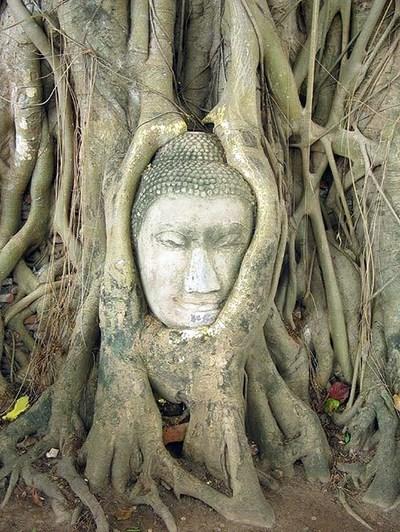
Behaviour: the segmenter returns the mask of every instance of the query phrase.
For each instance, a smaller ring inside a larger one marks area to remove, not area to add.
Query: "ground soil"
[[[272,531],[303,532],[361,532],[367,529],[347,513],[335,495],[335,488],[305,482],[299,474],[296,479],[283,483],[277,492],[265,491],[266,496],[273,506],[276,514],[276,524]],[[46,500],[41,500],[37,493],[32,493],[20,486],[8,506],[0,513],[0,532],[84,532],[93,531],[94,527],[88,514],[83,511],[77,525],[72,528],[55,525],[53,512]],[[188,497],[183,497],[178,502],[170,492],[162,489],[162,496],[177,520],[179,532],[259,532],[253,527],[246,527],[230,523],[200,502]],[[160,519],[147,507],[130,507],[105,499],[103,503],[111,524],[110,532],[162,532],[166,530]],[[400,531],[400,508],[389,513],[358,503],[356,495],[346,492],[347,501],[371,527],[374,531],[395,532]]]

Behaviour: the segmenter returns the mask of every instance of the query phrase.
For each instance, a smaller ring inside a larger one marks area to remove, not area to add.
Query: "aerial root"
[[[353,419],[349,423],[347,429],[351,434],[350,448],[354,449],[364,448],[371,435],[371,430],[373,426],[376,416],[375,408],[374,404],[368,403],[361,408]]]
[[[59,476],[67,481],[71,489],[74,493],[82,502],[85,505],[89,508],[95,522],[97,532],[109,532],[109,526],[104,512],[100,504],[95,497],[90,491],[88,486],[84,480],[77,471],[74,465],[71,457],[63,457],[57,465],[57,472]]]
[[[347,513],[365,527],[370,530],[374,529],[354,511],[351,507],[346,500],[344,492],[340,489],[338,491],[338,498],[339,500],[342,504]]]
[[[333,416],[333,420],[336,425],[341,426],[345,426],[358,414],[362,407],[363,401],[363,397],[359,396],[355,402],[350,408],[346,408],[342,413],[335,413]]]
[[[20,470],[16,469],[12,471],[10,479],[5,496],[1,504],[0,509],[3,510],[9,501],[10,498],[17,484],[20,477]]]
[[[334,414],[333,419],[336,425],[341,426],[351,434],[351,440],[349,444],[349,449],[361,449],[371,447],[371,443],[377,444],[380,437],[378,432],[374,432],[374,425],[377,420],[377,409],[382,399],[378,390],[372,390],[365,396],[361,395],[350,408],[346,409],[343,413]]]

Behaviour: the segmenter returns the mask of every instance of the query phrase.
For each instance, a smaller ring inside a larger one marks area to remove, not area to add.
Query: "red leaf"
[[[334,383],[333,383],[329,390],[328,395],[328,397],[338,400],[343,403],[348,397],[350,392],[350,387],[346,384],[342,382],[338,381]]]
[[[24,323],[25,325],[36,324],[38,320],[38,318],[37,314],[33,314],[24,319]]]
[[[0,294],[0,303],[6,303],[11,304],[14,300],[14,296],[11,292],[7,292],[9,293]]]
[[[31,494],[32,502],[37,506],[42,507],[43,505],[43,499],[39,494],[38,490],[35,488],[31,488]]]

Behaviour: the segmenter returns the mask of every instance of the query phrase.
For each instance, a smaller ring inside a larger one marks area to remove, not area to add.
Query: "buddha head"
[[[211,325],[216,319],[236,280],[242,260],[250,242],[253,232],[255,212],[255,199],[249,186],[239,172],[226,164],[223,149],[216,136],[208,133],[188,132],[171,141],[158,151],[143,175],[135,201],[132,219],[136,257],[145,296],[151,312],[169,328],[188,329]]]

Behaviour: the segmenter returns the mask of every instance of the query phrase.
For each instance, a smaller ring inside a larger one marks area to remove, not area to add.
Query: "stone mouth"
[[[220,303],[216,302],[212,302],[208,303],[204,302],[188,302],[183,301],[179,302],[180,306],[186,310],[194,312],[211,312],[219,310],[220,306]]]

